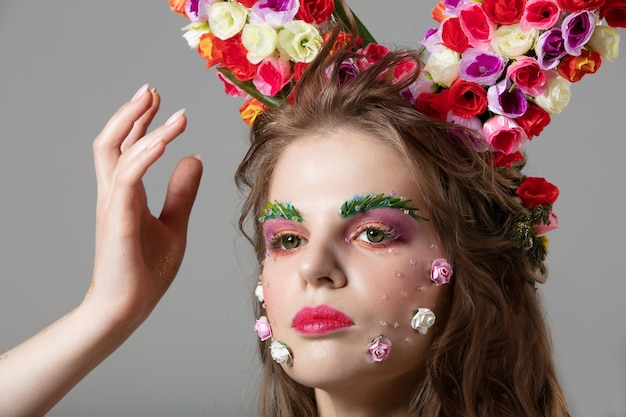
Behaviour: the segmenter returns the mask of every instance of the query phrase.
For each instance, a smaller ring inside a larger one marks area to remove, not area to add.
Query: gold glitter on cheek
[[[380,323],[381,326],[386,326],[386,322],[383,320],[381,320]]]
[[[8,354],[7,352],[6,354],[4,354],[0,356],[0,360],[2,360],[7,359],[9,355]]]
[[[401,325],[397,322],[395,322],[393,326],[395,327],[393,328],[397,328]]]

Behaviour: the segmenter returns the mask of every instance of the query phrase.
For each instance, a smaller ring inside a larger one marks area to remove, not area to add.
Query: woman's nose
[[[317,287],[327,286],[331,288],[341,288],[347,284],[347,279],[342,267],[340,260],[339,247],[335,246],[331,243],[316,241],[309,241],[307,245],[300,254],[300,258],[298,264],[298,274],[305,284]]]

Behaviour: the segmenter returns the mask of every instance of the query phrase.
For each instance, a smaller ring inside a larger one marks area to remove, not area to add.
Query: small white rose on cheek
[[[264,301],[264,296],[263,287],[261,282],[259,282],[259,283],[255,289],[255,294],[260,303],[263,303]]]
[[[270,352],[273,360],[280,364],[284,363],[288,365],[292,365],[292,358],[290,349],[287,345],[279,341],[273,341],[270,347]]]
[[[416,330],[421,334],[427,334],[429,328],[430,328],[434,325],[436,318],[434,313],[430,309],[426,308],[419,308],[413,317],[411,323],[411,327]]]
[[[432,262],[430,272],[430,278],[437,286],[448,283],[452,277],[453,271],[451,266],[446,259],[442,258],[437,258]]]

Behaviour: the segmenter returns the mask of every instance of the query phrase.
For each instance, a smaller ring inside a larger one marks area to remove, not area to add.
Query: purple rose
[[[569,15],[563,20],[562,26],[562,34],[564,41],[564,48],[567,54],[574,56],[579,56],[583,47],[590,39],[594,31],[596,23],[596,16],[590,11],[582,11],[577,13],[573,13]]]
[[[540,67],[544,70],[553,69],[557,67],[561,58],[566,54],[562,31],[561,29],[553,28],[542,33],[539,37],[536,44],[535,49]]]
[[[471,82],[486,86],[490,86],[496,83],[503,73],[505,66],[505,58],[497,54],[486,52],[482,52],[473,48],[469,48],[462,54],[459,66],[459,78]]]
[[[505,79],[490,87],[487,92],[488,108],[494,113],[512,118],[516,118],[521,116],[526,112],[528,105],[525,95],[521,89],[516,86],[512,86],[510,79]]]
[[[300,4],[298,0],[261,0],[255,3],[251,9],[250,22],[264,22],[275,28],[280,27],[293,20],[299,9]]]
[[[442,258],[437,258],[432,262],[430,272],[430,278],[437,286],[448,283],[452,277],[453,271],[451,266],[446,259]]]
[[[368,359],[372,362],[380,362],[388,358],[390,353],[392,344],[391,341],[385,338],[381,335],[376,338],[369,343],[367,347],[368,352],[370,356]]]

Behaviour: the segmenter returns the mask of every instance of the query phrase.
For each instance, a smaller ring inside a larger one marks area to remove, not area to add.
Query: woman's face
[[[429,217],[423,198],[406,166],[394,149],[380,140],[362,134],[340,130],[332,134],[303,137],[288,146],[278,161],[269,192],[269,201],[274,204],[273,210],[265,215],[264,229],[267,252],[261,276],[266,308],[274,339],[287,344],[293,353],[293,366],[283,365],[286,372],[301,384],[317,388],[351,386],[356,382],[378,384],[383,380],[400,384],[409,377],[413,388],[416,376],[422,373],[426,353],[439,323],[423,334],[411,328],[411,319],[418,308],[428,308],[436,314],[444,314],[449,285],[435,286],[428,274],[433,260],[445,257],[432,223],[415,217]],[[380,195],[388,201],[399,197],[398,208],[380,208],[360,200],[362,207],[341,207],[355,196]],[[367,345],[381,335],[392,343],[390,355],[382,361],[373,361]]]

